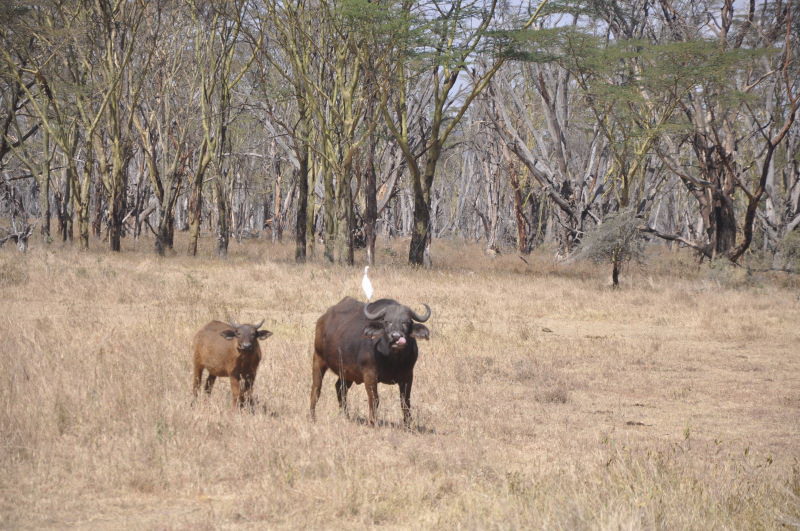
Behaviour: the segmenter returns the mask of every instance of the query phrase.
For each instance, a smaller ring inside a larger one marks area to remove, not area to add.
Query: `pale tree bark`
[[[503,76],[496,76],[488,90],[486,114],[492,121],[499,136],[507,147],[520,161],[550,199],[558,208],[559,225],[566,231],[565,239],[562,243],[569,248],[583,229],[583,222],[587,215],[591,215],[590,209],[599,195],[602,186],[596,180],[596,174],[589,179],[582,179],[583,186],[579,187],[564,163],[564,159],[558,160],[555,167],[548,162],[549,145],[544,141],[531,121],[521,101],[516,97]],[[598,136],[595,132],[590,138],[588,156],[576,173],[582,176],[589,174],[596,166]],[[565,142],[563,135],[554,136],[556,144]],[[564,167],[563,173],[559,172],[558,166]],[[552,115],[550,121],[556,121],[557,117]],[[571,191],[563,194],[565,188]],[[527,141],[532,138],[533,142]]]
[[[409,264],[425,265],[431,240],[431,189],[439,160],[446,142],[475,98],[483,91],[506,60],[505,55],[498,58],[480,74],[473,73],[471,85],[457,98],[453,95],[460,90],[459,79],[483,42],[494,19],[497,3],[493,1],[487,6],[483,6],[480,19],[465,32],[459,21],[465,16],[470,6],[460,2],[451,5],[449,12],[442,14],[442,23],[435,25],[432,63],[429,67],[431,75],[428,81],[433,91],[428,118],[430,122],[430,134],[427,138],[422,153],[413,152],[410,145],[407,96],[404,90],[409,74],[406,70],[407,66],[401,58],[393,55],[387,55],[381,65],[382,75],[391,80],[378,86],[391,87],[392,93],[382,90],[380,109],[393,136],[403,151],[408,166],[414,203],[414,216],[411,240],[409,248]],[[520,27],[526,30],[537,20],[542,9],[547,4],[545,0],[540,2],[536,10]]]
[[[13,141],[8,130],[3,136],[4,141],[9,140],[5,145],[24,166],[33,178],[35,178],[39,188],[40,231],[46,242],[50,242],[51,228],[50,197],[51,168],[54,160],[55,152],[49,132],[45,129],[38,135],[39,152],[34,152],[29,149],[29,144],[33,147],[34,141],[27,142],[18,140],[24,137],[23,129],[28,129],[28,124],[19,124],[18,115],[13,114],[7,125],[14,130]]]
[[[277,120],[274,113],[270,113],[273,119],[291,138],[291,147],[286,150],[292,153],[295,178],[298,188],[295,224],[295,263],[306,263],[309,247],[309,235],[313,240],[313,230],[309,231],[309,226],[313,226],[313,203],[309,213],[309,198],[313,193],[310,148],[312,132],[312,88],[309,80],[315,39],[308,35],[314,31],[313,14],[302,0],[286,2],[267,0],[264,6],[264,16],[258,17],[262,34],[269,29],[274,31],[277,50],[266,51],[256,57],[267,64],[259,64],[265,71],[267,65],[271,65],[276,73],[289,84],[297,112],[296,120]]]
[[[214,185],[213,192],[217,214],[217,235],[216,255],[222,257],[227,255],[229,238],[230,182],[234,172],[228,171],[224,158],[229,149],[229,130],[233,100],[233,92],[253,63],[263,41],[263,32],[257,31],[249,43],[250,51],[243,57],[237,57],[237,46],[240,42],[248,3],[241,0],[230,2],[193,0],[191,9],[194,25],[195,55],[197,64],[201,65],[199,83],[201,117],[203,134],[199,158],[192,181],[189,255],[196,255],[202,211],[202,190],[205,176],[209,169],[213,170]]]
[[[309,102],[316,121],[316,129],[320,136],[321,148],[316,154],[321,158],[325,195],[325,256],[327,260],[349,265],[354,263],[353,233],[354,225],[354,176],[360,181],[360,175],[354,175],[355,159],[360,156],[360,148],[373,127],[372,123],[361,127],[365,114],[366,95],[362,75],[365,59],[362,51],[363,39],[349,19],[322,3],[323,8],[317,11],[320,19],[317,48],[320,54],[320,63],[309,72],[313,75],[307,79],[314,96]]]
[[[56,64],[51,71],[48,64],[37,65],[35,85],[24,86],[30,105],[43,127],[55,142],[63,154],[64,172],[64,187],[60,199],[59,228],[63,241],[73,241],[73,215],[77,215],[80,247],[85,250],[89,248],[90,223],[89,216],[89,206],[94,160],[91,142],[105,111],[110,93],[107,86],[104,92],[100,89],[102,97],[99,102],[93,102],[88,91],[81,90],[71,93],[69,87],[90,85],[92,69],[84,54],[88,53],[87,44],[78,40],[52,63]],[[46,15],[41,27],[45,33],[56,29],[69,32],[88,23],[87,14],[77,6],[68,6],[75,11],[67,11],[63,6]],[[79,168],[78,157],[83,152],[82,163]],[[38,93],[33,94],[34,86]]]
[[[147,177],[155,197],[157,220],[153,228],[145,215],[143,221],[155,235],[154,251],[162,256],[173,249],[174,241],[176,206],[189,170],[190,153],[189,144],[190,132],[199,127],[194,115],[198,108],[196,101],[186,93],[186,87],[197,86],[196,73],[193,66],[189,72],[185,66],[192,58],[190,51],[183,46],[190,33],[183,29],[186,25],[186,19],[180,11],[157,3],[151,5],[148,16],[151,21],[145,28],[146,34],[141,37],[142,46],[153,46],[152,72],[144,89],[142,99],[133,116],[133,122],[139,134],[141,152],[147,172]]]
[[[682,111],[693,128],[691,142],[700,178],[693,178],[683,171],[677,170],[689,191],[696,199],[702,217],[705,236],[705,255],[711,258],[722,255],[736,261],[749,248],[759,204],[766,190],[775,149],[782,142],[794,121],[797,110],[797,96],[791,82],[785,81],[784,111],[777,120],[770,116],[769,130],[756,119],[750,120],[751,132],[741,131],[744,107],[725,104],[720,88],[713,85],[705,86],[701,94],[687,93]],[[721,53],[729,53],[747,47],[754,49],[772,47],[780,39],[783,52],[778,65],[767,65],[762,69],[749,69],[746,75],[734,75],[732,80],[739,91],[753,92],[772,80],[774,86],[797,73],[792,58],[797,38],[792,29],[794,10],[791,2],[771,13],[756,17],[754,1],[749,3],[743,24],[737,24],[734,16],[737,9],[732,0],[725,0],[718,13],[709,13],[709,19],[714,21]],[[699,29],[688,21],[686,14],[676,9],[669,0],[660,0],[665,21],[676,41],[690,41],[697,38]],[[745,183],[747,168],[751,166],[743,155],[739,139],[748,137],[763,138],[761,162],[751,161],[761,169],[752,188]],[[737,243],[738,227],[735,193],[740,189],[748,199],[741,231],[743,239]]]
[[[784,57],[781,67],[781,76],[777,85],[782,85],[785,92],[786,106],[783,115],[783,121],[778,120],[775,128],[760,127],[765,145],[765,153],[761,163],[761,172],[754,190],[750,191],[746,186],[740,184],[748,199],[743,228],[743,238],[741,243],[730,252],[729,257],[735,263],[748,249],[753,239],[753,227],[760,201],[767,189],[767,184],[770,176],[774,170],[772,163],[776,148],[785,139],[787,134],[794,124],[800,105],[800,90],[797,86],[797,80],[792,75],[797,72],[792,66],[794,48],[798,37],[793,31],[793,14],[791,1],[785,23],[785,36],[783,50]]]
[[[367,156],[367,160],[364,178],[364,189],[365,211],[364,217],[365,227],[365,239],[367,260],[367,264],[371,266],[375,265],[376,226],[378,217],[377,191],[376,186],[377,182],[377,178],[375,165],[377,142],[374,134],[370,134],[368,139]]]
[[[92,16],[97,32],[98,40],[95,44],[102,55],[98,66],[93,66],[93,56],[84,53],[81,58],[86,70],[93,76],[104,97],[96,116],[100,116],[99,125],[88,138],[92,142],[94,153],[99,165],[98,172],[107,194],[107,212],[110,250],[121,251],[122,221],[125,215],[128,165],[132,155],[133,111],[138,104],[138,100],[147,75],[152,49],[145,53],[135,75],[132,74],[131,64],[133,53],[138,47],[139,30],[146,14],[146,4],[141,1],[128,2],[121,0],[96,0],[83,6]]]

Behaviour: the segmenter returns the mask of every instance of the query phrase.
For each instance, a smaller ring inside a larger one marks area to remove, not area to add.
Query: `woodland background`
[[[800,134],[795,122],[800,97],[797,50],[800,33],[800,8],[791,1],[551,0],[531,5],[496,1],[240,0],[214,1],[52,0],[4,3],[0,8],[0,206],[3,224],[0,240],[24,241],[37,228],[47,241],[63,240],[87,249],[93,237],[119,252],[125,239],[152,237],[158,254],[172,252],[176,231],[188,231],[188,248],[175,250],[195,255],[201,229],[213,231],[216,255],[226,256],[230,238],[293,238],[298,263],[311,256],[352,265],[355,248],[366,247],[368,263],[375,262],[375,236],[409,237],[408,263],[429,264],[431,239],[453,237],[483,241],[490,254],[513,249],[524,255],[546,242],[562,257],[575,252],[594,233],[587,256],[612,261],[615,270],[646,241],[670,241],[694,249],[701,257],[739,259],[754,250],[769,268],[794,268],[800,248]]]

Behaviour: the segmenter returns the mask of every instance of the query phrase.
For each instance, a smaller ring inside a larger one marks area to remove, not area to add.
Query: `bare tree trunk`
[[[305,263],[307,256],[307,231],[308,215],[309,181],[309,157],[308,148],[305,142],[305,136],[299,145],[298,154],[299,168],[297,172],[298,195],[297,212],[295,227],[295,263]]]
[[[40,165],[36,177],[39,188],[39,198],[40,220],[41,224],[40,231],[46,243],[50,243],[51,229],[50,196],[50,191],[51,165],[54,154],[50,147],[50,135],[46,128],[42,135],[42,145],[45,156]]]
[[[75,210],[78,216],[80,244],[83,250],[88,250],[89,246],[90,221],[89,204],[92,171],[93,165],[93,153],[90,146],[87,148],[86,161],[84,165],[82,177],[78,189],[73,194],[75,206]],[[70,239],[72,239],[71,233],[72,231],[70,225]]]
[[[415,265],[424,265],[425,256],[425,252],[428,245],[430,236],[429,232],[430,220],[430,216],[428,204],[424,197],[415,193],[414,196],[414,203],[412,233],[411,241],[409,249],[409,263]]]
[[[519,252],[523,254],[530,254],[531,249],[527,232],[527,227],[528,223],[524,213],[524,200],[518,176],[512,167],[510,171],[510,179],[513,191],[513,201],[515,218],[517,230],[517,247]]]
[[[281,165],[279,160],[276,156],[274,166],[275,178],[274,182],[272,228],[272,241],[282,241],[283,223],[284,214],[281,209],[282,207],[282,199],[281,195],[282,189],[282,184]]]
[[[102,182],[99,178],[95,183],[94,190],[95,205],[94,220],[92,224],[92,231],[96,239],[100,239],[102,232],[102,226],[104,209],[103,198],[103,186]]]
[[[158,224],[156,230],[156,234],[155,249],[157,254],[161,256],[165,255],[167,249],[173,249],[174,243],[174,224],[175,226],[174,212],[175,202],[177,198],[177,189],[172,192],[168,192],[169,196],[165,197],[165,201],[161,205],[161,210]]]
[[[735,247],[736,243],[737,228],[735,214],[732,199],[729,194],[713,192],[713,209],[714,221],[712,225],[715,229],[715,255],[723,255]]]
[[[324,258],[329,262],[333,263],[335,258],[336,218],[336,202],[332,171],[326,163],[322,165],[324,189],[324,229],[325,233],[324,250]]]
[[[271,195],[265,194],[260,207],[262,213],[260,219],[261,217],[261,222],[260,229],[266,232],[268,230],[271,235],[272,229],[271,208],[272,199]]]
[[[426,261],[430,261],[429,247],[431,243],[430,194],[436,167],[441,151],[441,147],[437,142],[433,142],[428,153],[424,173],[416,178],[412,175],[412,180],[414,200],[412,235],[409,251],[409,263],[413,265],[426,266]]]
[[[497,242],[500,219],[500,191],[499,178],[496,171],[493,171],[489,168],[488,161],[484,160],[484,173],[486,180],[486,194],[488,221],[487,248],[493,251],[499,251]]]
[[[111,172],[110,178],[107,184],[108,192],[108,231],[110,250],[114,252],[121,252],[121,241],[123,229],[122,224],[126,208],[126,192],[128,184],[127,173],[128,160],[124,154],[122,148],[115,143],[112,147],[112,162],[109,169]]]
[[[188,249],[189,256],[197,256],[198,242],[201,227],[202,215],[202,194],[203,178],[201,173],[195,177],[192,183],[190,199],[188,208],[189,226],[190,237]]]
[[[315,252],[316,238],[315,239],[316,203],[315,191],[316,183],[316,174],[314,170],[307,165],[308,173],[306,185],[307,192],[306,207],[306,223],[305,227],[306,241],[306,246],[307,252],[313,256]],[[300,204],[298,201],[298,209]]]
[[[64,242],[73,240],[73,235],[72,222],[70,210],[70,206],[72,202],[72,198],[71,189],[73,181],[77,181],[77,177],[71,174],[75,171],[75,167],[69,167],[65,170],[64,185],[64,189],[59,217],[59,232]]]
[[[171,187],[164,191],[164,200],[159,204],[161,211],[158,220],[158,227],[156,230],[156,251],[159,255],[163,256],[166,250],[173,248],[175,241],[175,206],[178,200],[178,193],[180,190],[180,178],[176,177],[171,181]]]
[[[217,242],[216,253],[218,257],[227,257],[230,233],[229,220],[229,207],[226,195],[226,191],[222,182],[222,175],[218,175],[217,179],[215,180],[213,189],[215,202],[217,210]]]
[[[353,265],[354,261],[353,238],[353,199],[350,179],[343,179],[339,184],[337,199],[336,242],[336,252],[337,262],[341,264]],[[348,169],[345,173],[349,173]]]
[[[373,266],[375,262],[376,224],[378,215],[377,200],[375,161],[376,142],[373,135],[370,135],[367,165],[366,171],[364,192],[365,196],[365,213],[364,217],[365,227],[365,237],[367,260],[368,265]]]
[[[46,167],[43,168],[40,178],[39,204],[40,206],[41,224],[40,231],[46,242],[50,243],[51,228],[50,197],[49,199],[50,189],[50,161],[47,161]]]
[[[109,199],[108,212],[108,226],[110,250],[116,252],[121,252],[122,223],[122,219],[124,215],[125,202],[124,201],[124,192],[115,189]]]

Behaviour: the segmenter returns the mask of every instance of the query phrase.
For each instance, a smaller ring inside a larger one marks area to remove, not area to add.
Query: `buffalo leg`
[[[193,395],[195,400],[198,395],[199,390],[201,386],[203,370],[205,369],[200,365],[195,365],[193,373]]]
[[[206,381],[205,388],[205,393],[210,394],[213,388],[216,378],[216,376],[209,374],[209,375]]]
[[[242,377],[240,382],[241,392],[239,400],[239,407],[247,407],[252,412],[254,405],[253,393],[254,375],[248,375]]]
[[[233,375],[233,373],[230,377],[231,388],[232,394],[232,406],[234,409],[241,405],[242,401],[242,383],[240,379],[239,375]]]
[[[322,358],[315,352],[312,364],[312,386],[310,400],[310,416],[313,421],[315,418],[315,410],[317,402],[320,396],[322,381],[327,368],[327,366]]]
[[[369,416],[368,420],[370,425],[375,425],[376,417],[376,413],[379,406],[379,399],[377,386],[378,382],[375,375],[368,373],[364,375],[364,381],[368,397],[369,407]]]
[[[336,383],[336,389],[337,397],[341,411],[347,416],[347,396],[348,390],[351,386],[353,382],[339,378]]]
[[[403,416],[403,420],[406,427],[410,427],[411,421],[411,408],[410,399],[413,381],[413,377],[409,377],[408,379],[400,382],[399,386],[401,405]]]

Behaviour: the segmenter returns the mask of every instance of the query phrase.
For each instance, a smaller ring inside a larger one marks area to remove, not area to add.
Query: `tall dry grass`
[[[338,415],[332,377],[326,377],[316,423],[309,422],[310,350],[315,318],[345,295],[359,296],[360,270],[314,263],[300,267],[291,262],[292,247],[253,241],[233,246],[229,260],[152,257],[149,242],[122,254],[35,245],[27,255],[0,249],[0,521],[4,528],[198,529],[224,527],[328,527],[597,528],[779,528],[800,526],[800,304],[794,279],[751,277],[733,269],[698,267],[687,257],[669,253],[654,258],[646,268],[631,270],[618,291],[608,288],[608,272],[587,264],[559,266],[543,255],[530,257],[527,264],[514,255],[490,259],[466,243],[436,242],[435,270],[415,270],[403,265],[403,242],[379,246],[379,265],[370,271],[377,296],[392,296],[418,309],[426,301],[433,309],[431,342],[422,342],[413,395],[415,429],[403,430],[397,388],[380,385],[382,427],[365,426],[366,398],[363,386],[354,387],[349,396],[355,420]],[[230,412],[227,380],[221,379],[210,398],[190,406],[191,335],[208,320],[231,317],[243,321],[265,320],[274,335],[263,344],[265,354],[255,387],[261,403],[257,414]]]

